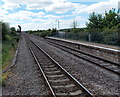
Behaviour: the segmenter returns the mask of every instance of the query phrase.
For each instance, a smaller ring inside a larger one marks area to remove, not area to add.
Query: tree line
[[[120,32],[120,17],[118,13],[119,13],[119,9],[118,11],[114,9],[112,9],[107,12],[106,10],[104,14],[98,14],[94,12],[90,14],[88,20],[90,21],[86,23],[86,28],[76,28],[77,24],[77,22],[73,21],[72,25],[73,25],[71,29],[64,29],[60,31],[64,31],[66,32],[65,35],[61,36],[62,35],[58,35],[58,37],[73,39],[81,40],[86,41],[94,42],[99,43],[113,45],[120,46],[120,40],[119,36]]]
[[[103,31],[110,31],[111,33],[112,30],[118,32],[118,29],[115,28],[119,28],[118,27],[120,24],[119,25],[120,21],[120,16],[118,15],[119,11],[115,12],[117,11],[114,9],[110,9],[112,10],[107,11],[109,12],[105,11],[105,13],[101,14],[96,14],[95,12],[91,13],[88,20],[90,21],[87,23],[86,23],[88,31],[92,31],[93,33],[94,29],[96,32],[97,30],[100,31],[98,30]]]
[[[17,42],[18,40],[18,33],[19,31],[14,28],[16,27],[10,27],[9,23],[1,21],[0,20],[0,25],[1,31],[0,29],[0,34],[2,34],[2,41],[6,41],[14,39],[16,39]]]
[[[91,41],[101,43],[113,45],[117,45],[118,46],[120,42],[119,36],[120,32],[120,17],[118,13],[119,13],[119,9],[118,11],[114,9],[112,9],[107,12],[106,10],[104,14],[97,14],[94,12],[90,14],[89,18],[89,22],[85,24],[87,25],[87,32],[88,30],[89,34],[91,34]]]
[[[53,29],[43,30],[30,30],[26,31],[27,33],[35,35],[42,37],[49,36],[55,36],[58,32],[56,28],[51,28]]]

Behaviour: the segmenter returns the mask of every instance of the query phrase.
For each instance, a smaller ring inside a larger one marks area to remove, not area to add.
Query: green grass
[[[2,44],[0,40],[0,85],[2,82],[2,74],[1,76],[2,68]]]
[[[5,86],[6,84],[6,80],[11,73],[12,72],[9,72],[1,73],[3,69],[4,71],[12,62],[12,60],[14,56],[16,50],[17,44],[16,39],[19,39],[19,35],[12,37],[10,36],[9,38],[11,39],[7,39],[5,42],[5,40],[1,42],[0,40],[0,74],[1,74],[0,77],[0,85]]]
[[[2,43],[0,43],[0,69],[2,65]]]
[[[2,53],[0,53],[0,57],[1,55],[0,62],[1,62],[0,69],[4,70],[6,70],[4,69],[10,65],[13,58],[16,50],[17,44],[16,40],[6,40],[8,41],[3,41],[1,45],[0,44],[0,49]],[[11,72],[5,72],[7,73],[2,73],[4,74],[0,75],[0,84],[2,84],[4,86],[6,82],[6,80],[8,76],[10,73]],[[14,46],[13,48],[12,44],[13,42]]]
[[[13,59],[15,53],[16,47],[17,44],[15,40],[10,40],[8,41],[3,41],[2,44],[2,68],[3,70],[8,66],[11,64],[11,60]],[[13,43],[15,47],[12,46],[12,42]]]

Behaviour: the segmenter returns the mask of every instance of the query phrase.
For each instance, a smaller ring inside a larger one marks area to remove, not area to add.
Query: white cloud
[[[42,19],[38,18],[40,19],[36,18],[38,19],[32,19],[32,21],[36,23],[37,22],[47,22],[47,20]]]
[[[64,18],[69,18],[77,15],[71,15],[73,14],[67,15],[55,15],[49,14],[51,15],[46,15],[42,17],[44,18],[57,20]]]
[[[14,14],[18,15],[31,16],[41,16],[46,14],[44,12],[40,12],[36,13],[29,11],[20,11]]]
[[[31,20],[32,20],[32,17],[40,17],[44,15],[46,13],[40,12],[36,13],[29,11],[20,11],[18,12],[6,15],[5,14],[3,20],[8,20],[6,19],[10,20],[8,19],[19,20],[17,21],[22,20],[28,20],[26,21]]]
[[[51,28],[49,29],[56,28],[57,28],[58,24],[57,26],[57,21],[56,20],[52,18],[47,18],[49,19],[31,19],[30,23],[27,23],[22,21],[22,24],[21,22],[20,24],[23,30],[35,30],[44,29],[48,29]],[[59,19],[60,26],[59,24],[60,28],[60,29],[67,28],[71,28],[71,23],[72,25],[73,20],[77,20],[78,22],[78,27],[83,27],[86,25],[84,25],[83,21],[84,23],[84,18],[79,16],[74,17],[76,18],[64,20],[63,19]],[[19,23],[18,21],[17,25],[15,24],[16,25],[11,25],[16,27],[17,27],[17,26]],[[83,24],[81,24],[82,22]]]
[[[46,8],[46,7],[51,5],[52,4],[54,3],[50,2],[41,2],[35,3],[37,2],[33,3],[35,2],[26,4],[28,10],[32,10],[36,9],[37,10]]]
[[[12,10],[16,8],[17,8],[21,7],[19,6],[23,4],[26,5],[26,9],[31,10],[35,10],[33,9],[38,10],[43,9],[47,11],[45,12],[51,12],[60,13],[64,13],[72,9],[74,9],[74,5],[76,5],[74,3],[66,2],[65,1],[67,0],[24,0],[26,1],[20,0],[3,0],[4,3],[3,8],[5,8],[7,11],[8,9]]]
[[[88,6],[87,5],[83,5],[77,6],[75,11],[72,13],[77,13],[75,14],[80,13],[90,13],[94,11],[95,12],[100,13],[104,13],[104,12],[109,10],[113,8],[116,8],[117,10],[118,6],[118,1],[120,0],[110,0],[108,1],[96,3]]]
[[[74,19],[78,21],[82,21],[86,19],[85,18],[80,16],[76,16]]]
[[[31,2],[33,3],[29,2],[27,4],[27,9],[30,10],[36,9],[37,10],[43,9],[47,12],[63,13],[64,13],[72,9],[74,9],[74,5],[76,5],[74,3],[66,2],[64,1],[66,0],[40,0],[39,2],[39,0],[36,2]]]
[[[65,1],[74,2],[98,2],[109,1],[107,0],[67,0]]]
[[[12,10],[16,8],[20,7],[20,5],[24,4],[28,7],[26,8],[30,10],[37,9],[43,9],[55,3],[60,3],[65,1],[63,0],[2,0],[4,3],[3,7],[6,9],[11,9]]]
[[[60,20],[60,28],[71,28],[71,26],[74,20],[76,20],[78,24],[78,27],[85,27],[85,22],[86,18],[79,16],[77,16],[72,19],[64,20]]]
[[[19,4],[14,3],[10,3],[8,2],[6,3],[2,6],[2,7],[7,10],[10,9],[8,10],[12,10],[20,7]]]
[[[52,4],[52,5],[45,8],[46,11],[49,12],[62,13],[64,13],[70,10],[73,10],[75,5],[74,3],[67,2],[65,3],[58,3]]]
[[[50,23],[46,23],[48,22],[42,24],[40,23],[26,23],[20,24],[22,28],[22,30],[25,30],[23,31],[28,30],[33,30],[46,29],[50,28]],[[17,27],[16,23],[15,25],[11,25]]]
[[[0,7],[0,17],[2,17],[9,12]]]
[[[44,18],[48,18],[57,19],[62,18],[62,16],[58,16],[52,15],[47,15],[45,16],[44,17]]]
[[[24,21],[28,21],[32,19],[33,18],[21,15],[14,14],[10,14],[10,15],[5,16],[3,20],[13,20],[22,21],[20,20]]]
[[[117,8],[118,6],[118,1],[120,0],[114,0],[104,1],[102,0],[102,2],[97,3],[90,5],[89,6],[80,4],[74,3],[69,2],[69,0],[23,0],[25,1],[21,0],[3,0],[3,1],[5,4],[4,3],[3,8],[8,9],[14,10],[12,9],[19,8],[20,6],[20,4],[25,4],[27,9],[30,10],[37,9],[37,10],[41,9],[45,9],[48,12],[63,13],[64,13],[70,10],[74,10],[75,8],[75,12],[73,13],[89,13],[94,11],[99,12],[111,9],[112,8]]]

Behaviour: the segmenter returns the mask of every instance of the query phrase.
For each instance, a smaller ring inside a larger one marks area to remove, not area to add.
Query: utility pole
[[[57,28],[59,31],[59,20],[56,20],[57,24],[56,30]]]
[[[58,21],[58,31],[59,29],[59,19]]]
[[[55,29],[57,29],[57,20],[55,20]]]

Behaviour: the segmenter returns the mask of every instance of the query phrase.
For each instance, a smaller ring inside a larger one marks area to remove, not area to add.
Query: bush
[[[8,40],[12,40],[12,37],[9,35],[5,35],[5,39]]]

